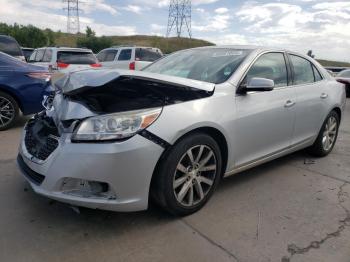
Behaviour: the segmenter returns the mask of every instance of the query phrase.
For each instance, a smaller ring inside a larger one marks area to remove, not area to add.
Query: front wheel
[[[0,93],[0,131],[6,130],[13,126],[17,119],[19,112],[19,108],[17,102],[9,95],[5,93],[1,92]]]
[[[309,152],[313,155],[321,157],[328,155],[332,150],[335,144],[338,135],[338,131],[340,122],[339,115],[334,111],[332,111],[327,117],[322,127],[314,144],[309,148]]]
[[[188,215],[195,212],[204,206],[211,196],[217,185],[220,179],[222,164],[221,152],[217,143],[213,138],[205,134],[197,133],[186,137],[174,145],[167,153],[156,173],[153,188],[152,186],[154,200],[169,212],[175,215]]]

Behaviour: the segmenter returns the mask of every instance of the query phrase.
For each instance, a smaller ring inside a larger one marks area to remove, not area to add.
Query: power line
[[[169,37],[174,28],[175,28],[176,32],[176,36],[179,37],[182,35],[184,29],[183,28],[185,27],[190,38],[192,37],[191,24],[191,0],[170,0],[169,9],[167,32],[166,36]]]
[[[67,3],[67,7],[63,9],[66,10],[67,10],[67,32],[70,33],[79,33],[80,31],[80,27],[79,14],[81,10],[79,7],[79,0],[63,0],[64,3]]]

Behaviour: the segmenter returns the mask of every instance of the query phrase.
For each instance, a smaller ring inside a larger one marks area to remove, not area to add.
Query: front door
[[[294,89],[288,85],[289,78],[284,52],[275,52],[261,55],[252,66],[245,77],[242,83],[247,83],[251,78],[256,77],[271,79],[275,81],[275,87],[273,91],[257,92],[249,92],[244,95],[237,95],[236,100],[236,110],[237,118],[234,129],[235,135],[234,147],[235,153],[235,164],[236,168],[243,166],[280,152],[289,147],[291,143],[295,119],[295,101],[296,97]]]

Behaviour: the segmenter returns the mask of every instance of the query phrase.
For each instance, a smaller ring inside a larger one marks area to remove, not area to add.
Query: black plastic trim
[[[21,170],[24,176],[30,180],[33,183],[39,186],[40,185],[41,185],[45,178],[46,177],[34,171],[24,162],[23,158],[19,153],[17,157],[17,162],[19,167]]]
[[[154,134],[146,130],[142,130],[139,134],[140,135],[147,139],[164,148],[165,149],[169,148],[171,145],[166,141]]]

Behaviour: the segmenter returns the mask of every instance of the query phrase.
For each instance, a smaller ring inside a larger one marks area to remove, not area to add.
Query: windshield
[[[201,49],[191,49],[177,52],[167,56],[157,61],[144,69],[143,71],[180,77],[212,83],[217,84],[225,82],[236,70],[245,58],[251,51],[250,50],[223,48],[205,48]]]

